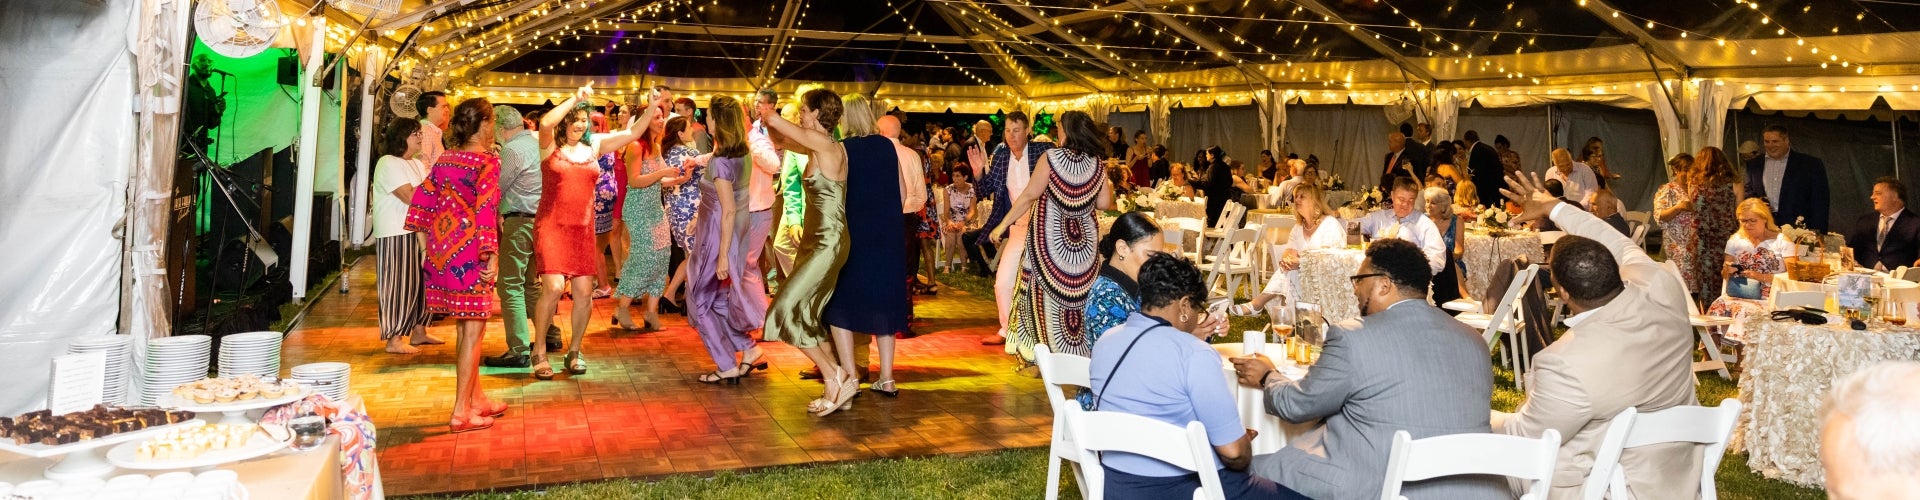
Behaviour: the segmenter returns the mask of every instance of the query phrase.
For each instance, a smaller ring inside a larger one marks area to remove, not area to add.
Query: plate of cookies
[[[164,406],[199,412],[228,412],[271,407],[299,400],[310,390],[300,384],[289,381],[272,381],[249,375],[243,376],[208,378],[178,386],[160,402]]]
[[[171,430],[140,441],[124,442],[108,451],[107,460],[115,466],[133,470],[159,470],[207,467],[249,459],[269,454],[284,448],[289,443],[284,439],[275,439],[255,424],[209,424],[201,426]]]

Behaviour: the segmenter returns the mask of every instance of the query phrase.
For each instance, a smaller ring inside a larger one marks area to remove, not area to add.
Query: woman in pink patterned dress
[[[477,382],[480,350],[485,321],[491,316],[497,268],[499,205],[499,157],[490,151],[495,133],[492,105],[482,97],[461,102],[455,109],[447,133],[448,143],[458,145],[443,152],[415,193],[407,215],[406,230],[419,232],[423,241],[426,308],[429,313],[444,314],[457,318],[456,395],[450,426],[453,434],[492,427],[494,418],[504,414],[507,405],[488,399]]]

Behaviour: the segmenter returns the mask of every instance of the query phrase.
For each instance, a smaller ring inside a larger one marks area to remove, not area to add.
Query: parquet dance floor
[[[363,398],[378,428],[378,453],[388,495],[491,490],[626,477],[649,477],[784,465],[975,452],[1047,445],[1051,415],[1039,380],[1019,376],[999,346],[981,346],[977,340],[995,329],[992,298],[973,296],[948,288],[916,302],[918,338],[899,341],[896,371],[901,396],[894,400],[867,391],[848,409],[821,419],[807,414],[804,404],[821,394],[821,384],[798,377],[810,365],[799,351],[784,343],[762,342],[772,366],[736,386],[705,385],[693,378],[714,369],[697,335],[680,315],[662,315],[667,331],[641,334],[609,329],[612,300],[598,300],[584,346],[590,373],[538,382],[524,369],[482,368],[483,388],[512,407],[493,429],[453,435],[447,432],[454,382],[452,345],[426,346],[416,355],[386,355],[379,337],[371,257],[349,270],[350,293],[329,292],[293,330],[285,343],[285,367],[324,360],[352,363],[352,390]],[[498,318],[488,324],[483,353],[491,356],[505,350]],[[442,321],[429,331],[451,342],[453,321]]]

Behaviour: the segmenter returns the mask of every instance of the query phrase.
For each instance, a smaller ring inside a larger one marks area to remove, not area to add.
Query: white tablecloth
[[[1880,297],[1908,304],[1920,303],[1920,283],[1890,277],[1888,278],[1879,278],[1876,289]],[[1791,279],[1784,273],[1774,274],[1773,289],[1775,293],[1782,291],[1819,291],[1830,294],[1834,292],[1835,285],[1828,283],[1819,283],[1796,281]]]
[[[1466,231],[1465,236],[1463,261],[1466,269],[1466,282],[1469,294],[1475,301],[1485,301],[1484,294],[1498,264],[1525,254],[1532,262],[1545,265],[1546,261],[1544,251],[1538,233],[1530,231],[1511,232],[1496,238],[1483,231]]]
[[[1912,328],[1876,328],[1857,332],[1839,324],[1807,325],[1794,322],[1763,321],[1747,335],[1739,397],[1746,405],[1732,443],[1732,449],[1749,453],[1748,466],[1768,478],[1783,480],[1809,487],[1817,487],[1825,481],[1818,454],[1821,428],[1820,412],[1826,397],[1837,383],[1862,368],[1887,360],[1920,360],[1920,331]]]
[[[1341,248],[1310,250],[1301,255],[1300,280],[1301,297],[1296,301],[1319,305],[1327,323],[1335,323],[1360,317],[1360,312],[1350,277],[1357,272],[1364,257],[1362,250]]]
[[[1290,423],[1266,412],[1266,398],[1264,390],[1240,385],[1233,364],[1229,360],[1224,363],[1223,370],[1228,383],[1233,389],[1242,425],[1258,433],[1252,443],[1252,452],[1256,455],[1273,453],[1286,446],[1291,437],[1300,435],[1313,429],[1318,423],[1296,424]],[[1282,372],[1290,376],[1304,376],[1307,368],[1292,363],[1278,356],[1281,346],[1267,346],[1262,352],[1280,365]],[[1226,359],[1244,355],[1243,343],[1225,343],[1212,345]]]
[[[1160,200],[1154,206],[1156,216],[1160,218],[1183,217],[1197,218],[1205,222],[1206,216],[1205,198],[1196,198],[1192,201]]]

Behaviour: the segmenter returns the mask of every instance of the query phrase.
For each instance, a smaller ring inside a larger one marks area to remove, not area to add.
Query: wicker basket
[[[1789,279],[1796,281],[1817,283],[1822,281],[1832,272],[1832,268],[1825,261],[1803,261],[1796,257],[1788,257],[1784,262]]]

